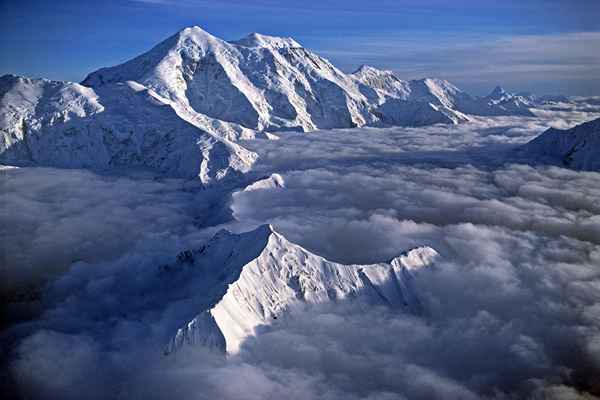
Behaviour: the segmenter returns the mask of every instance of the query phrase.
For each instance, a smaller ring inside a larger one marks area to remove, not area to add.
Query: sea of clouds
[[[579,105],[567,110],[538,110],[538,118],[478,118],[466,125],[417,128],[371,128],[283,134],[278,141],[254,140],[243,144],[261,155],[255,171],[260,177],[279,172],[286,187],[221,194],[201,190],[189,182],[134,176],[104,176],[85,171],[30,168],[2,171],[2,196],[11,211],[2,216],[6,266],[1,272],[6,291],[33,282],[47,282],[39,316],[4,330],[3,339],[11,348],[4,353],[5,380],[26,395],[42,398],[131,398],[268,399],[362,399],[593,398],[600,389],[600,173],[573,171],[550,165],[530,165],[513,150],[550,126],[565,128],[599,115],[593,105]],[[418,317],[388,309],[345,303],[296,308],[256,337],[248,340],[237,355],[226,357],[198,347],[167,356],[163,352],[166,337],[193,306],[186,294],[172,292],[168,286],[153,292],[156,269],[183,249],[199,247],[220,226],[240,232],[269,221],[291,241],[331,260],[347,263],[383,262],[414,246],[429,245],[440,251],[443,260],[417,277],[424,313]],[[228,220],[221,206],[227,202],[236,220]]]

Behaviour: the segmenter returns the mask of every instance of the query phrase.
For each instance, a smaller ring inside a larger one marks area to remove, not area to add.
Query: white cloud
[[[345,303],[295,309],[243,345],[240,354],[225,358],[198,347],[166,358],[160,351],[176,322],[196,312],[194,300],[165,288],[158,293],[145,293],[160,258],[179,243],[199,243],[207,234],[190,226],[187,206],[201,203],[207,194],[176,190],[177,183],[105,179],[77,171],[23,170],[9,193],[17,199],[50,199],[45,223],[60,226],[61,218],[80,215],[81,221],[100,221],[90,232],[107,240],[101,248],[111,249],[123,236],[105,234],[113,224],[134,234],[141,241],[127,240],[128,251],[109,251],[112,259],[96,256],[75,265],[48,291],[48,308],[40,320],[20,327],[21,340],[11,361],[11,370],[24,393],[67,398],[96,397],[233,399],[244,398],[336,399],[527,398],[590,398],[600,369],[600,174],[503,162],[515,146],[540,133],[547,125],[565,126],[597,114],[546,110],[539,118],[495,118],[458,126],[342,130],[304,134],[282,134],[282,140],[249,142],[261,155],[258,174],[281,173],[286,187],[240,192],[233,196],[232,209],[239,221],[227,224],[233,229],[245,229],[257,223],[273,222],[288,238],[330,259],[347,262],[383,261],[412,246],[430,244],[442,253],[443,261],[417,277],[425,315],[419,317]],[[123,206],[122,222],[98,216]],[[77,204],[100,207],[95,213],[68,206],[72,196]],[[61,364],[61,379],[52,377],[53,366]],[[30,246],[33,259],[47,253]],[[28,212],[20,212],[15,221],[25,221]],[[46,184],[49,173],[60,184]],[[105,191],[105,198],[92,199],[99,190]],[[56,237],[56,246],[71,248]],[[161,246],[163,230],[169,239]]]

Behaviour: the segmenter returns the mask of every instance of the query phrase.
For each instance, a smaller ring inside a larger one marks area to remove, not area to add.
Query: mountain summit
[[[401,254],[389,262],[369,265],[345,265],[327,260],[289,241],[269,225],[263,225],[252,231],[240,234],[234,234],[224,230],[216,234],[210,242],[196,250],[181,253],[176,263],[162,268],[169,273],[164,277],[184,285],[175,289],[182,293],[191,292],[203,293],[198,315],[179,328],[167,347],[166,352],[171,353],[187,345],[204,345],[218,348],[229,353],[235,353],[246,338],[255,334],[258,326],[270,324],[297,303],[315,304],[348,300],[359,300],[418,313],[420,306],[415,278],[419,270],[432,264],[440,255],[431,247],[420,247]]]
[[[257,33],[252,33],[247,36],[239,40],[230,42],[230,43],[247,47],[263,47],[286,48],[298,48],[302,47],[299,43],[292,38],[287,37],[287,38],[264,35]]]

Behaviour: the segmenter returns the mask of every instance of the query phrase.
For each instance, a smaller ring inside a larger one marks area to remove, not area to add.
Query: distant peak
[[[355,74],[393,74],[393,72],[389,70],[382,70],[372,66],[366,64],[362,64],[357,70],[352,73]]]
[[[428,77],[418,80],[421,81],[427,84],[441,85],[449,83],[449,82],[443,79],[437,78]]]
[[[247,47],[261,47],[282,48],[286,48],[303,47],[297,41],[290,37],[281,37],[265,35],[254,32],[241,39],[230,43]]]
[[[371,66],[366,64],[363,64],[359,66],[359,68],[354,72],[366,71],[373,70],[377,70],[377,69]]]
[[[493,97],[493,98],[497,97],[501,97],[507,94],[507,93],[503,87],[499,85],[497,86],[496,86],[490,94],[489,97]]]
[[[193,26],[184,28],[178,33],[183,34],[197,33],[201,33],[210,34],[199,26],[195,25]]]
[[[180,41],[186,39],[190,39],[197,43],[216,42],[221,42],[222,40],[216,37],[210,33],[198,26],[190,26],[192,27],[187,27],[178,32],[175,36],[179,38]]]

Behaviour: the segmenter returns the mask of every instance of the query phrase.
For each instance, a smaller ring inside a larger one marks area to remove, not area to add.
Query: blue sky
[[[304,45],[329,59],[345,71],[351,71],[363,63],[396,71],[400,77],[409,79],[430,76],[445,78],[474,93],[482,95],[498,83],[511,90],[525,90],[541,93],[562,93],[576,95],[600,94],[600,0],[529,0],[513,1],[431,0],[403,1],[305,0],[301,1],[249,0],[210,1],[200,0],[115,0],[99,1],[77,0],[0,0],[0,74],[12,73],[35,77],[79,81],[92,70],[122,62],[147,50],[160,41],[186,26],[197,25],[219,37],[232,40],[253,32],[294,37]]]

